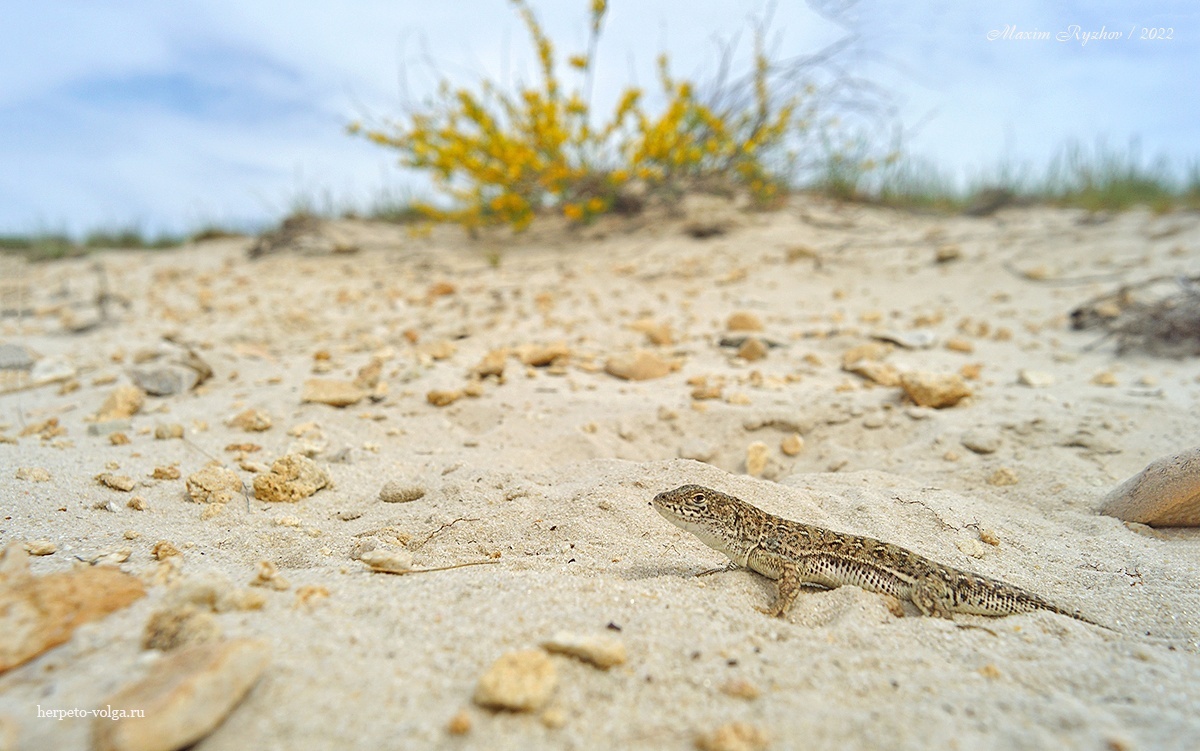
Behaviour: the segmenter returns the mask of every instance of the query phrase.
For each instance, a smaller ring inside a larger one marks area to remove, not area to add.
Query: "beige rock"
[[[751,337],[746,339],[737,351],[737,356],[751,362],[760,360],[767,357],[769,351],[767,345],[760,339],[756,337]]]
[[[161,424],[156,426],[154,434],[156,440],[161,440],[182,439],[184,436],[184,426],[178,423],[173,423],[169,424]]]
[[[890,363],[879,362],[868,360],[860,360],[844,367],[846,371],[862,377],[877,384],[890,387],[900,385],[901,379],[900,372]]]
[[[218,641],[221,636],[220,626],[209,610],[203,610],[193,604],[183,603],[173,605],[155,612],[150,616],[143,633],[142,648],[164,651],[171,651],[181,647]]]
[[[461,390],[432,390],[426,393],[426,399],[429,404],[439,407],[447,406],[462,398],[465,393]]]
[[[57,550],[56,544],[48,540],[41,539],[30,541],[25,543],[25,549],[28,554],[34,556],[44,556],[54,554]]]
[[[505,368],[507,359],[510,353],[508,349],[496,349],[487,352],[480,362],[472,369],[471,373],[480,378],[490,377],[503,378]]]
[[[272,419],[269,413],[261,409],[251,408],[245,410],[229,420],[229,426],[239,428],[247,432],[261,432],[270,429],[272,425]]]
[[[163,560],[173,557],[182,557],[180,550],[170,542],[166,540],[160,540],[152,546],[150,553],[152,557],[157,560]]]
[[[747,448],[746,465],[747,473],[753,476],[761,476],[767,465],[770,455],[770,449],[764,442],[753,442]]]
[[[1002,467],[997,469],[988,477],[987,481],[989,484],[997,487],[1014,485],[1019,482],[1019,478],[1015,471],[1007,467]]]
[[[329,475],[308,457],[298,454],[289,454],[273,462],[270,472],[256,476],[253,483],[256,498],[267,502],[296,502],[314,494],[330,482]]]
[[[112,390],[95,416],[95,421],[100,422],[127,419],[140,411],[144,404],[145,395],[142,390],[132,385],[125,385]]]
[[[696,747],[701,751],[763,751],[769,747],[769,738],[765,732],[755,726],[741,722],[732,722],[720,726],[710,732],[699,735],[696,739]]]
[[[746,311],[737,311],[730,315],[726,323],[726,329],[729,331],[747,331],[756,332],[765,330],[761,319],[756,314]]]
[[[554,690],[557,680],[556,668],[550,657],[543,650],[531,649],[506,653],[496,660],[479,679],[473,698],[474,703],[490,708],[517,711],[535,711],[545,705]]]
[[[781,452],[787,456],[795,456],[799,454],[803,451],[805,444],[803,437],[798,433],[793,433],[782,440],[780,447]]]
[[[95,480],[102,485],[111,489],[126,492],[131,491],[135,486],[135,482],[131,477],[124,475],[117,475],[110,473],[101,473],[95,477]]]
[[[761,690],[753,683],[743,678],[734,678],[723,683],[720,688],[721,692],[729,696],[749,700],[753,700],[757,698],[761,695]]]
[[[167,466],[163,467],[155,467],[151,475],[152,478],[158,480],[175,480],[181,478],[181,473],[178,467],[174,466]]]
[[[15,479],[36,482],[47,482],[51,480],[51,475],[46,469],[39,467],[19,467],[15,473]]]
[[[518,357],[523,364],[533,367],[543,367],[552,365],[559,361],[570,357],[573,351],[562,341],[547,345],[525,345],[517,349]]]
[[[972,394],[971,390],[964,382],[959,374],[937,374],[925,372],[908,372],[900,375],[900,385],[911,400],[920,406],[939,408],[951,407]]]
[[[892,345],[877,341],[872,341],[858,345],[847,350],[842,355],[842,369],[853,372],[850,367],[861,361],[882,361],[895,349]]]
[[[345,407],[355,404],[365,398],[368,392],[353,382],[335,379],[307,379],[303,387],[301,401],[308,403],[320,403],[338,407]]]
[[[630,325],[630,329],[643,333],[650,344],[662,346],[670,345],[674,343],[674,336],[670,326],[650,318],[645,318],[636,321]]]
[[[269,664],[269,650],[263,642],[245,639],[199,644],[179,649],[154,662],[145,676],[117,692],[102,703],[115,708],[135,707],[143,710],[143,717],[125,718],[117,722],[98,716],[93,722],[93,748],[97,751],[173,751],[198,742],[218,726],[249,691]]]
[[[472,725],[470,714],[463,708],[453,716],[448,723],[446,729],[449,734],[455,736],[460,736],[465,735],[470,732]]]
[[[590,663],[602,669],[606,670],[614,666],[623,664],[628,660],[625,645],[619,638],[606,634],[578,634],[562,631],[557,633],[551,638],[542,642],[541,646],[549,652],[568,655]]]
[[[1119,382],[1115,374],[1110,371],[1102,371],[1097,373],[1091,378],[1090,382],[1095,385],[1099,385],[1109,387],[1117,386]]]
[[[412,554],[407,551],[391,549],[393,550],[374,549],[359,554],[359,559],[374,571],[385,573],[404,573],[412,570],[413,558]]]
[[[667,375],[677,368],[677,365],[652,352],[638,349],[636,352],[611,357],[606,363],[605,372],[616,377],[627,380],[647,380],[659,378]]]
[[[426,493],[426,488],[421,484],[413,481],[401,480],[389,480],[380,488],[379,497],[381,501],[389,503],[399,503],[415,501],[423,497]]]
[[[445,360],[451,358],[457,351],[457,346],[450,340],[442,339],[424,343],[418,346],[417,351],[433,360]]]
[[[242,493],[243,485],[239,476],[231,470],[217,466],[208,466],[188,476],[186,483],[186,488],[189,496],[193,501],[201,503],[220,504],[226,503]]]
[[[974,346],[969,340],[959,337],[952,337],[946,341],[944,345],[947,350],[965,353],[972,353],[974,350]]]
[[[1021,385],[1034,388],[1046,387],[1055,384],[1055,378],[1052,373],[1025,369],[1018,370],[1017,382]]]
[[[13,543],[5,550],[0,569],[0,673],[21,664],[68,640],[77,627],[125,607],[146,593],[140,580],[111,567],[99,566],[76,569],[69,572],[33,577],[28,570],[27,554],[20,543]]]
[[[1159,458],[1116,487],[1102,499],[1100,512],[1130,522],[1135,522],[1157,527],[1182,526],[1200,526],[1200,445],[1178,454]]]

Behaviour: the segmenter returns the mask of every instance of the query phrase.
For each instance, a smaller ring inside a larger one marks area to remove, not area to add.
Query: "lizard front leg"
[[[802,587],[802,579],[800,567],[796,564],[785,559],[781,559],[776,562],[779,574],[776,580],[777,584],[777,596],[774,603],[768,608],[756,608],[761,612],[774,617],[782,618],[790,609],[794,603]]]

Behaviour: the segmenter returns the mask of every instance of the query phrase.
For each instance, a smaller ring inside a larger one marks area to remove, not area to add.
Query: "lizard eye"
[[[704,495],[702,494],[697,494],[693,496],[693,500],[697,503],[703,503],[704,501]]]

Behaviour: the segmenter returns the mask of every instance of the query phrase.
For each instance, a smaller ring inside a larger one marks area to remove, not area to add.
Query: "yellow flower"
[[[582,219],[584,214],[583,210],[579,205],[572,203],[568,203],[563,206],[563,212],[567,219],[574,221],[578,221]]]

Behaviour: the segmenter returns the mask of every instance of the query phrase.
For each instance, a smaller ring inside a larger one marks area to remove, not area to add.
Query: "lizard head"
[[[677,526],[692,533],[711,547],[726,553],[737,563],[744,565],[745,555],[738,537],[743,527],[739,505],[745,505],[736,498],[700,485],[690,484],[657,494],[650,503],[660,514]]]
[[[704,486],[689,484],[657,494],[652,501],[652,506],[661,514],[671,520],[699,520],[707,518],[711,515],[710,501],[714,501],[717,494]]]

